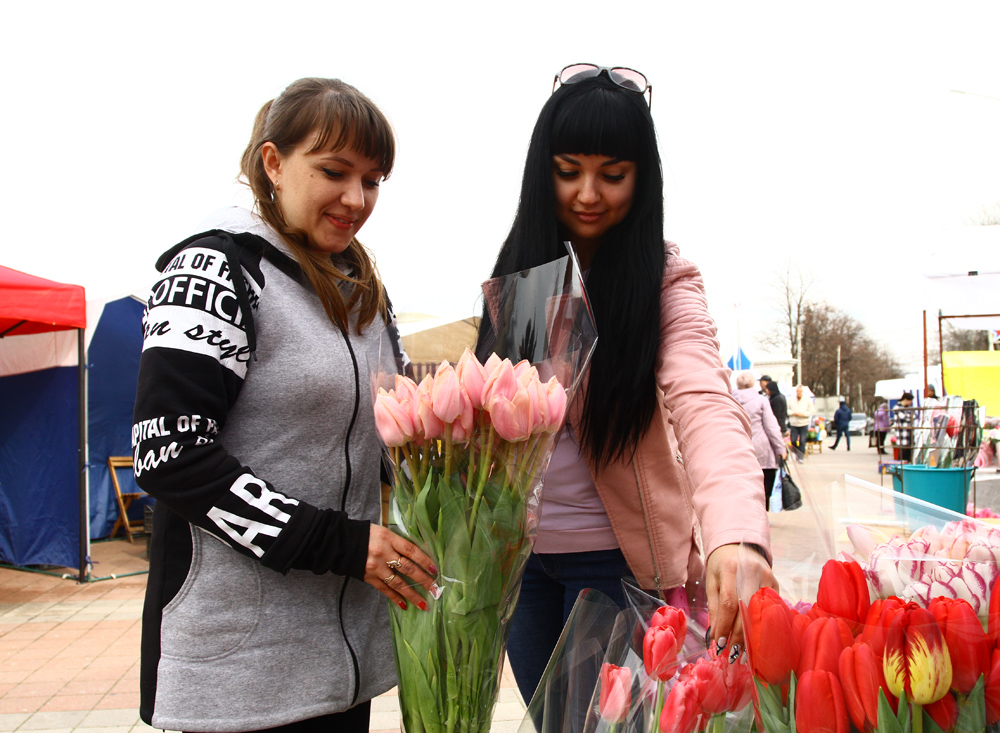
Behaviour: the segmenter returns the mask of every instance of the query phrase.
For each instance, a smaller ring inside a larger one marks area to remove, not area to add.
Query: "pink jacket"
[[[777,457],[785,455],[786,449],[779,425],[767,398],[759,394],[756,387],[736,390],[733,394],[746,411],[750,419],[753,446],[761,469],[774,469],[778,467]]]
[[[701,273],[695,265],[680,257],[677,245],[667,242],[667,258],[661,298],[662,310],[657,380],[662,396],[659,414],[631,457],[612,463],[592,475],[623,552],[641,588],[665,589],[684,585],[689,577],[696,578],[703,568],[703,559],[719,546],[744,541],[757,544],[769,552],[769,527],[764,502],[763,479],[751,442],[748,416],[731,395],[727,372],[721,361],[714,322],[709,314]]]

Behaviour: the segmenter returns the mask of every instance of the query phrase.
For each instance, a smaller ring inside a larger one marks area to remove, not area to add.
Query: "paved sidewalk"
[[[0,568],[0,733],[19,731],[66,733],[126,733],[151,730],[138,719],[140,617],[146,574],[128,575],[146,570],[145,542],[114,541],[94,543],[95,576],[117,576],[84,585],[49,575]],[[824,486],[847,473],[878,484],[876,451],[862,446],[868,442],[859,438],[851,452],[840,450],[808,456],[803,464],[793,465],[804,488]],[[498,733],[512,733],[518,729],[525,709],[506,665],[492,730]],[[771,514],[773,542],[788,541],[795,533],[815,531],[810,510]],[[371,731],[399,731],[397,694],[394,689],[373,701]]]

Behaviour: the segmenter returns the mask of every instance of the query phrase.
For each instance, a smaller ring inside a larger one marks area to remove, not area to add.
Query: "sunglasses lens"
[[[648,82],[645,76],[639,72],[626,68],[618,67],[610,70],[610,74],[613,81],[620,86],[641,93],[645,91],[648,86]]]
[[[561,84],[569,84],[581,81],[584,79],[596,76],[600,73],[600,67],[592,64],[575,64],[566,67],[560,72],[559,79]]]

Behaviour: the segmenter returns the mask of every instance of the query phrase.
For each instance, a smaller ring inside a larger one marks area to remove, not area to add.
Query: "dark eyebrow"
[[[328,155],[320,159],[324,161],[329,160],[337,162],[347,167],[353,168],[354,164],[350,161],[339,156],[333,155]],[[376,174],[383,175],[381,169],[376,167],[367,172],[370,174]]]
[[[580,161],[573,158],[566,154],[558,154],[554,157],[560,158],[573,165],[581,165]],[[625,161],[621,158],[614,158],[600,165],[602,167],[611,166]]]

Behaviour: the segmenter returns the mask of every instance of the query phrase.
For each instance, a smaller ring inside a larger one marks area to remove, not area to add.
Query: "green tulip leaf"
[[[964,700],[959,695],[959,715],[954,729],[955,733],[978,733],[986,728],[985,709],[985,678],[982,674],[976,684]]]
[[[922,711],[923,733],[946,733],[934,720],[924,707]]]
[[[769,687],[754,677],[754,683],[757,689],[760,703],[760,714],[768,733],[788,733],[788,714],[781,702],[780,695],[780,686]]]
[[[884,690],[880,689],[879,694],[877,720],[877,725],[879,733],[903,733],[902,725],[893,710],[885,694]]]
[[[789,714],[788,725],[790,733],[795,733],[796,729],[795,722],[795,700],[796,696],[797,680],[795,672],[793,671],[790,677],[787,709]]]

